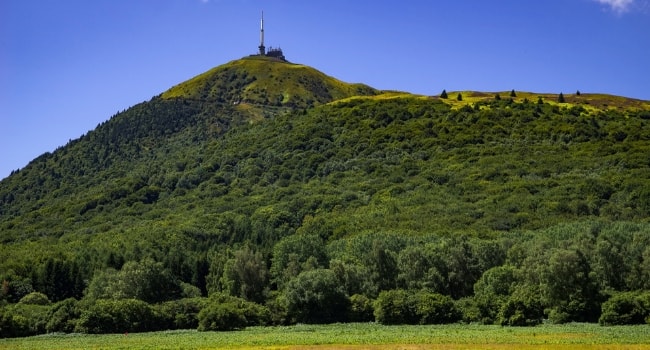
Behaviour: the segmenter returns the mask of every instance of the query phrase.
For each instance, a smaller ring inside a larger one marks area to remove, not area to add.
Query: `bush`
[[[167,329],[197,329],[199,325],[198,313],[207,305],[209,299],[197,297],[198,298],[188,298],[166,302],[157,306],[162,317],[164,318]]]
[[[50,301],[46,295],[42,293],[38,292],[31,292],[20,299],[19,303],[23,304],[36,305],[49,305]]]
[[[74,332],[77,321],[80,315],[80,313],[77,300],[73,298],[69,298],[54,304],[48,313],[47,319],[46,330],[48,333],[55,332],[62,332],[69,333]]]
[[[212,297],[198,314],[198,329],[201,331],[222,331],[242,329],[248,326],[264,326],[270,324],[271,315],[268,308],[258,304],[239,298],[221,294]]]
[[[473,297],[466,297],[456,301],[456,305],[457,309],[461,312],[461,318],[462,322],[467,323],[477,323],[490,324],[493,322],[484,322],[480,309]]]
[[[49,306],[22,304],[14,304],[0,309],[0,338],[13,337],[22,337],[35,335],[44,333]]]
[[[160,315],[147,303],[143,301],[135,299],[122,299],[120,300],[98,300],[83,311],[81,314],[75,330],[77,332],[93,333],[97,334],[106,333],[141,332],[160,330],[164,329],[165,322]]]
[[[642,294],[635,292],[624,292],[615,295],[602,304],[602,313],[599,322],[602,325],[621,325],[642,324],[648,322],[650,317],[650,292],[646,292]]]
[[[199,331],[227,331],[243,329],[247,326],[247,320],[243,311],[234,303],[211,303],[201,310],[198,315],[198,319],[199,323],[198,328]]]
[[[375,303],[375,316],[377,322],[388,325],[393,324],[441,324],[457,322],[461,320],[462,315],[451,298],[440,294],[423,291],[416,292],[403,290],[381,291]]]
[[[502,306],[498,314],[499,324],[505,326],[532,326],[540,324],[542,322],[544,315],[543,305],[533,291],[522,289],[523,290],[518,290],[509,297]]]
[[[422,291],[417,293],[412,297],[416,312],[415,313],[418,318],[420,324],[442,324],[453,323],[461,320],[462,316],[461,312],[456,307],[455,303],[451,297],[435,293],[431,293]]]
[[[417,324],[418,322],[413,309],[409,302],[409,293],[405,290],[398,290],[382,291],[376,300],[374,306],[374,312],[376,321],[382,324],[388,325],[403,324]]]
[[[374,314],[373,301],[364,295],[356,294],[350,297],[350,311],[348,319],[352,322],[369,322],[374,320]]]
[[[284,294],[286,299],[288,313],[296,322],[309,323],[322,323],[345,322],[350,309],[350,301],[340,285],[334,272],[328,269],[315,269],[317,270],[306,271],[301,273],[287,284]]]

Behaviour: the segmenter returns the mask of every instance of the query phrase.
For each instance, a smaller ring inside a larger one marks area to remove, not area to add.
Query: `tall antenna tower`
[[[266,52],[264,44],[264,25],[263,10],[261,14],[260,31],[260,39],[259,54],[263,56],[266,55]]]

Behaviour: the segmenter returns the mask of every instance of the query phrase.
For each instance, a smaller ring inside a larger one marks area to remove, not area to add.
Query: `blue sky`
[[[309,65],[346,82],[362,82],[380,89],[401,90],[434,96],[444,90],[563,92],[600,92],[650,100],[650,0],[459,0],[449,1],[427,0],[336,0],[320,1],[286,0],[4,0],[0,4],[0,178],[26,165],[32,159],[76,139],[116,113],[162,92],[174,85],[221,64],[257,51],[260,10],[265,10],[266,46],[280,46],[290,61]]]

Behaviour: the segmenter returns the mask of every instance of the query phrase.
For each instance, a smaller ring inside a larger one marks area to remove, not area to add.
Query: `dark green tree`
[[[230,295],[240,297],[250,301],[261,303],[264,301],[267,284],[267,276],[268,274],[265,260],[260,252],[256,252],[247,246],[233,252],[233,256],[226,264],[221,281],[223,290],[228,292]]]
[[[541,289],[545,304],[552,308],[550,317],[552,321],[558,323],[573,322],[597,322],[600,313],[599,295],[595,284],[591,278],[591,269],[587,260],[583,253],[577,250],[557,249],[552,252],[542,275],[542,282]]]
[[[558,97],[558,102],[560,103],[564,103],[566,102],[563,93],[560,93]]]
[[[296,277],[289,281],[284,292],[289,316],[297,322],[306,323],[325,323],[342,322],[346,321],[349,314],[350,306],[350,301],[332,270],[324,269],[316,269],[303,272]]]
[[[328,259],[323,241],[318,235],[306,235],[298,234],[286,237],[276,244],[273,249],[273,255],[271,263],[270,272],[272,280],[276,285],[279,290],[283,289],[287,282],[305,270],[313,268],[321,268],[326,267]]]
[[[540,324],[544,317],[544,307],[533,287],[527,286],[519,286],[517,290],[508,298],[502,306],[499,312],[498,319],[499,324],[510,326],[531,326]]]
[[[441,94],[440,93],[440,98],[442,99],[446,99],[448,98],[448,94],[447,94],[446,90],[443,90]]]
[[[638,293],[640,292],[623,292],[615,295],[602,304],[602,313],[598,322],[602,325],[620,325],[643,324],[650,320],[650,292]]]

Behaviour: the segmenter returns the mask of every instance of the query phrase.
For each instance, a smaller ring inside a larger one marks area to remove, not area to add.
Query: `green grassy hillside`
[[[600,312],[593,311],[614,292],[647,290],[650,273],[650,225],[650,109],[647,102],[604,95],[557,96],[518,92],[516,96],[463,92],[461,101],[451,92],[447,100],[398,92],[379,92],[363,85],[348,85],[305,66],[252,57],[225,64],[176,86],[161,95],[118,114],[79,139],[32,161],[28,166],[0,182],[0,300],[13,303],[35,290],[58,302],[69,297],[88,300],[131,296],[152,303],[189,296],[225,293],[259,303],[286,317],[272,322],[313,321],[313,317],[283,304],[306,279],[319,278],[345,286],[345,301],[357,294],[372,300],[393,289],[434,291],[460,300],[473,297],[480,277],[490,269],[504,267],[521,289],[543,296],[535,310],[556,310],[546,317],[596,321]],[[551,271],[536,270],[543,259],[570,259],[581,277],[580,294],[552,294]],[[145,282],[118,282],[143,269],[164,277],[167,294],[133,294],[120,288]],[[496,322],[496,311],[509,298],[523,298],[511,290],[496,298],[500,303],[466,315],[467,320]],[[257,282],[239,280],[246,269],[254,269]],[[581,303],[575,310],[564,303],[577,297]],[[517,322],[502,315],[505,324]],[[419,273],[410,266],[426,266]]]
[[[285,106],[299,108],[309,107],[356,95],[374,95],[377,91],[363,84],[348,84],[326,75],[308,66],[281,61],[266,57],[252,56],[222,65],[193,78],[170,89],[161,95],[163,99],[181,98],[232,104],[248,104],[270,106]]]

